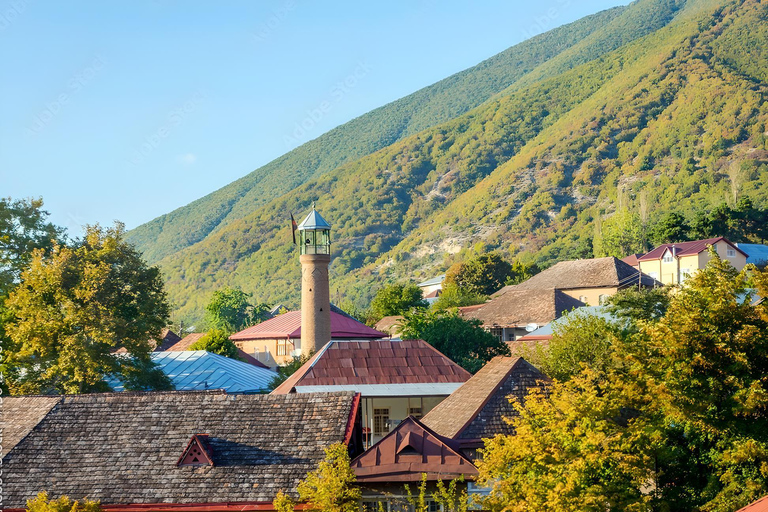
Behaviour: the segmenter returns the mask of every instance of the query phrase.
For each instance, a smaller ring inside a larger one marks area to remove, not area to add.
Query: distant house
[[[522,290],[533,290],[556,289],[588,305],[600,305],[609,297],[623,289],[631,287],[642,287],[647,288],[662,285],[658,281],[634,268],[630,265],[614,257],[562,261],[543,271],[522,283],[505,287],[493,295],[499,295],[511,289]]]
[[[352,341],[332,340],[283,383],[271,393],[278,394],[348,391],[360,393],[362,397],[361,406],[362,421],[367,435],[367,445],[377,442],[409,415],[419,418],[430,411],[471,377],[469,373],[423,340],[386,340]]]
[[[768,245],[758,244],[736,243],[736,246],[747,254],[746,264],[763,265],[768,265]]]
[[[169,511],[186,512],[232,512],[273,510],[272,502],[280,489],[297,499],[296,485],[324,459],[324,449],[334,443],[346,443],[354,457],[360,450],[359,397],[351,393],[287,395],[234,395],[217,392],[111,393],[37,397],[6,397],[4,401],[4,423],[13,427],[3,434],[3,510],[23,511],[27,502],[44,489],[53,497],[66,496],[99,500],[105,510],[114,512]]]
[[[478,473],[474,463],[484,440],[499,434],[506,435],[514,434],[513,428],[504,418],[515,418],[518,414],[509,397],[524,401],[530,390],[546,386],[549,379],[522,358],[500,357],[491,361],[470,379],[421,419],[412,416],[403,421],[381,440],[352,461],[351,465],[362,491],[362,500],[369,510],[379,510],[381,505],[387,510],[401,509],[405,493],[402,487],[403,483],[418,482],[425,474],[430,490],[437,480],[446,480],[462,477],[471,495],[478,489],[472,484]]]
[[[165,328],[161,331],[160,340],[150,339],[149,343],[153,351],[157,352],[164,351],[181,340],[179,336],[169,329]],[[123,354],[129,352],[123,347],[121,347],[113,352]]]
[[[666,285],[675,285],[683,283],[685,279],[696,271],[704,268],[710,259],[708,248],[713,247],[721,259],[729,262],[738,270],[743,269],[747,262],[747,253],[723,237],[670,244],[662,244],[638,259],[641,271]]]
[[[236,333],[229,337],[237,347],[261,362],[273,368],[287,363],[300,353],[301,343],[301,310],[282,314]],[[355,339],[353,340],[386,338],[386,334],[371,328],[347,315],[332,310],[330,314],[331,322],[331,337],[336,340]]]
[[[393,338],[399,338],[402,327],[401,323],[405,318],[401,315],[396,315],[384,317],[374,325],[374,329],[384,333]]]
[[[422,289],[422,293],[425,298],[436,297],[440,294],[435,295],[431,295],[435,292],[442,292],[442,285],[445,278],[445,274],[443,274],[421,282],[417,285]]]
[[[635,253],[621,259],[622,262],[626,263],[636,269],[639,270],[639,263],[638,259],[642,256],[643,256],[643,253]]]
[[[230,393],[240,393],[247,392],[256,393],[266,391],[276,374],[269,369],[208,352],[200,350],[198,351],[174,351],[156,352],[151,355],[152,360],[170,379],[176,390],[181,391],[195,391],[213,389],[221,389]],[[115,391],[124,391],[123,384],[117,380],[113,379],[108,382]]]
[[[479,305],[459,308],[460,315],[464,318],[480,320],[484,328],[496,336],[502,341],[512,341],[560,317],[565,313],[575,308],[584,307],[585,303],[574,298],[559,289],[519,289],[513,287],[493,297],[489,302]]]
[[[768,512],[768,495],[767,495],[738,510],[737,512]]]

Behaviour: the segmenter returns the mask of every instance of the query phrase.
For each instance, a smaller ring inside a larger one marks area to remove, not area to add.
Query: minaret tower
[[[300,260],[302,267],[301,335],[301,350],[303,355],[307,355],[320,349],[331,340],[331,328],[329,278],[330,250],[330,226],[316,210],[313,202],[311,213],[297,226],[299,232]]]

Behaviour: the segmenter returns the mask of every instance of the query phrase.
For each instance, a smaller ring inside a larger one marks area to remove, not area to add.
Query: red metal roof
[[[746,256],[746,253],[728,240],[723,237],[717,237],[715,238],[670,244],[663,244],[657,247],[648,253],[638,258],[638,261],[645,261],[661,259],[666,251],[671,250],[674,246],[674,255],[679,257],[698,254],[720,241],[724,241],[730,245],[736,250]]]
[[[737,512],[768,512],[768,495],[760,499],[743,508],[738,510]]]
[[[273,339],[280,338],[289,338],[296,339],[301,337],[301,310],[282,314],[229,336],[233,340]],[[351,318],[331,311],[331,335],[333,339],[345,339],[378,338],[385,337],[386,335]]]
[[[423,340],[402,340],[339,341],[335,340],[330,342],[281,385],[273,391],[274,395],[290,393],[295,386],[330,385],[402,384],[419,383],[459,383],[468,381],[472,375]]]

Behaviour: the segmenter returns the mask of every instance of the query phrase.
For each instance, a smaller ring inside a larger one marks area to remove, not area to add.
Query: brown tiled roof
[[[49,412],[60,400],[61,396],[22,396],[20,397],[4,397],[2,404],[2,453],[3,457],[27,435]]]
[[[282,314],[270,319],[245,329],[230,336],[230,339],[238,341],[242,340],[288,338],[294,339],[301,337],[301,310]],[[331,335],[333,339],[345,339],[380,338],[385,336],[385,334],[375,330],[347,315],[338,313],[332,310],[330,314],[331,320]]]
[[[339,341],[335,340],[330,342],[289,378],[272,392],[276,394],[289,393],[297,386],[325,385],[396,384],[421,383],[455,383],[467,381],[472,375],[423,340],[402,340]]]
[[[207,333],[202,333],[192,333],[188,334],[182,339],[181,339],[176,343],[166,349],[166,351],[187,351],[191,349],[189,348]]]
[[[644,255],[640,253],[635,253],[637,254],[632,254],[621,259],[621,261],[635,268],[638,268],[639,263],[638,258]]]
[[[622,287],[637,284],[639,270],[614,257],[599,258],[565,261],[560,262],[519,284],[502,288],[496,295],[503,293],[511,289],[568,289],[614,287]],[[662,286],[648,275],[642,274],[642,284],[648,286]]]
[[[55,496],[87,497],[108,504],[232,502],[247,501],[270,502],[281,489],[294,494],[298,482],[324,458],[324,447],[346,440],[351,417],[355,418],[357,401],[353,393],[336,393],[277,395],[229,395],[218,392],[166,392],[162,393],[114,393],[58,397],[59,402],[32,431],[3,458],[3,494],[5,507],[23,507],[26,500],[44,490]],[[177,462],[193,434],[207,434],[214,465],[205,467],[177,466]],[[5,410],[6,421],[14,425],[16,416],[28,414],[17,408],[12,418]]]
[[[510,396],[522,401],[531,388],[542,386],[547,380],[546,376],[521,357],[497,357],[487,364],[468,381],[433,409],[422,419],[422,423],[444,437],[456,440],[475,440],[492,437],[497,434],[514,434],[513,428],[503,419],[516,416],[517,412],[510,401]]]
[[[740,249],[734,244],[723,237],[717,237],[708,239],[685,242],[680,242],[672,244],[663,244],[655,248],[648,253],[638,258],[641,261],[657,260],[662,258],[667,249],[671,250],[674,246],[674,255],[678,257],[698,254],[718,242],[723,241],[745,256],[749,256],[744,251]]]
[[[531,323],[542,325],[558,318],[568,311],[585,306],[583,302],[569,296],[560,290],[552,289],[539,290],[535,289],[511,289],[479,307],[460,308],[460,315],[465,318],[481,320],[486,327],[498,326],[503,327],[524,326]]]
[[[404,318],[402,315],[396,315],[394,316],[385,316],[375,324],[374,329],[381,332],[388,334],[392,336],[396,336],[401,331],[401,325],[400,325]]]
[[[404,420],[391,432],[368,450],[353,460],[351,466],[355,473],[357,482],[363,484],[371,482],[418,482],[425,474],[428,480],[450,480],[460,477],[474,478],[478,473],[476,467],[463,455],[452,448],[435,433],[411,416]]]

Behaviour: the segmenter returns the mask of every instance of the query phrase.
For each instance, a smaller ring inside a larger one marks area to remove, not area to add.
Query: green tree
[[[325,459],[319,463],[318,468],[308,474],[304,480],[299,483],[298,488],[300,499],[308,504],[310,510],[318,512],[357,512],[361,495],[360,489],[354,486],[355,475],[350,465],[350,459],[347,447],[341,443],[337,443],[325,448]]]
[[[432,309],[437,310],[445,310],[453,308],[475,305],[484,303],[489,298],[485,295],[479,295],[466,291],[454,283],[450,283],[443,286],[442,292],[437,300],[432,304]]]
[[[20,274],[31,260],[33,250],[38,249],[50,251],[55,243],[63,238],[63,230],[46,221],[49,212],[42,210],[43,203],[42,199],[31,199],[13,200],[9,198],[0,198],[0,296],[4,296],[18,280]]]
[[[372,316],[376,321],[386,316],[401,315],[414,309],[425,309],[428,305],[422,296],[422,291],[416,284],[392,284],[379,289],[371,303],[370,310]]]
[[[690,227],[685,217],[680,212],[669,212],[661,217],[652,227],[649,231],[649,240],[655,246],[667,243],[672,243],[681,242],[689,240],[689,236]]]
[[[35,498],[27,501],[26,512],[101,512],[102,509],[99,501],[92,501],[85,499],[81,501],[74,501],[65,496],[63,496],[55,500],[50,500],[46,491],[38,493]]]
[[[56,244],[48,255],[42,250],[35,250],[28,268],[21,274],[21,284],[11,292],[5,304],[12,318],[5,328],[9,338],[4,365],[5,375],[12,393],[81,393],[106,389],[105,377],[112,375],[125,380],[127,386],[133,389],[170,388],[170,381],[152,365],[150,339],[159,339],[161,329],[167,324],[169,309],[159,268],[147,266],[131,245],[125,241],[123,226],[118,224],[113,228],[87,227],[84,238],[71,247]],[[114,350],[121,347],[127,349],[128,355],[114,355]]]
[[[504,284],[509,285],[513,285],[521,283],[529,279],[540,272],[540,268],[534,263],[526,263],[518,259],[512,262],[509,276]]]
[[[225,330],[230,333],[238,331],[267,319],[270,307],[266,304],[260,303],[255,305],[250,302],[251,295],[237,288],[226,288],[222,290],[214,291],[210,301],[206,306],[206,321],[211,328]]]
[[[470,295],[489,295],[499,290],[511,276],[513,266],[496,253],[492,253],[482,254],[468,260],[454,264],[446,272],[445,285],[455,284],[463,291]]]
[[[561,380],[566,380],[580,373],[585,366],[603,374],[617,366],[615,347],[616,334],[615,329],[607,320],[599,316],[588,314],[576,310],[566,314],[554,328],[553,336],[546,345],[538,344],[530,350],[524,350],[523,356],[549,377]]]
[[[644,252],[645,247],[643,238],[642,225],[639,215],[624,209],[617,212],[601,224],[600,237],[595,237],[594,246],[595,257],[613,256],[621,258],[634,253]]]
[[[509,347],[497,337],[482,328],[481,321],[474,319],[466,320],[460,317],[456,311],[434,311],[430,312],[418,311],[404,314],[403,328],[401,335],[403,339],[423,339],[439,351],[471,373],[475,373],[494,357],[501,355],[509,355]]]
[[[658,288],[644,288],[640,290],[633,288],[628,288],[620,291],[607,299],[606,305],[607,311],[613,315],[619,318],[628,320],[632,322],[643,321],[649,322],[658,320],[664,316],[669,306],[670,298],[669,288],[660,287]]]
[[[443,480],[436,480],[433,493],[428,493],[428,482],[426,473],[422,473],[422,477],[418,487],[418,495],[412,492],[409,485],[404,485],[407,495],[407,502],[411,505],[413,512],[429,512],[435,509],[433,504],[437,504],[443,512],[467,512],[470,508],[471,502],[465,486],[460,485],[464,480],[462,476],[449,481],[447,486]]]
[[[212,329],[190,346],[190,350],[203,350],[234,359],[238,359],[238,350],[236,345],[229,338],[229,333],[222,329]]]

